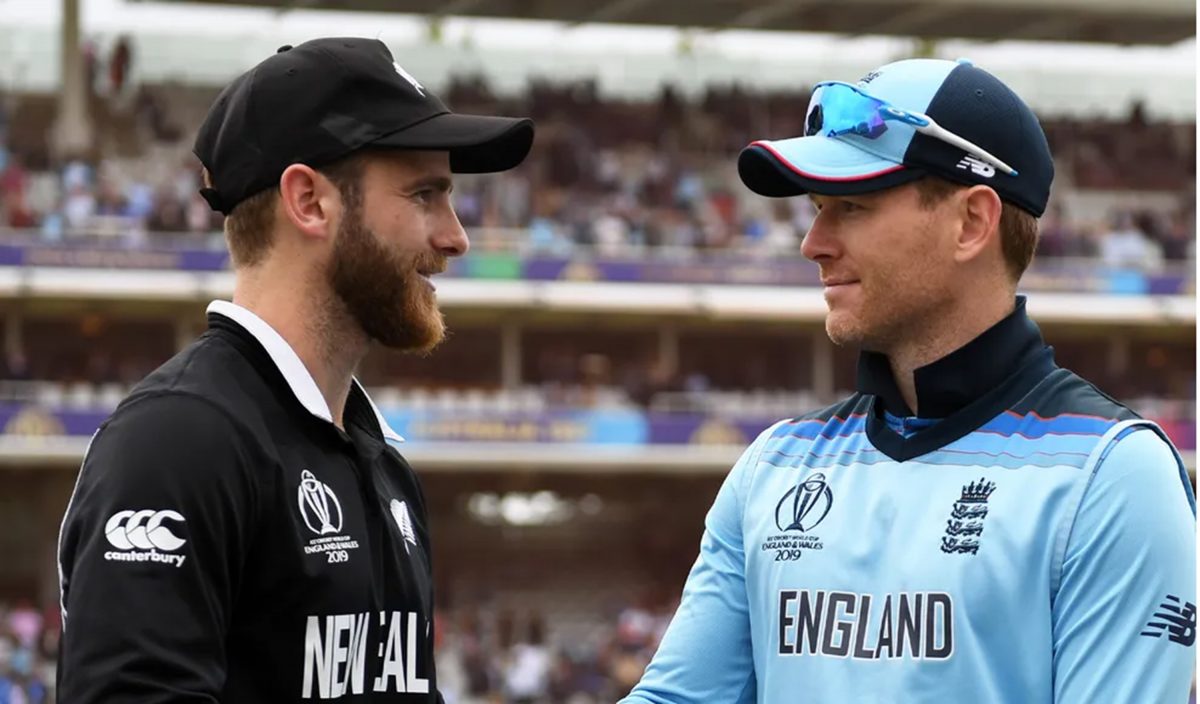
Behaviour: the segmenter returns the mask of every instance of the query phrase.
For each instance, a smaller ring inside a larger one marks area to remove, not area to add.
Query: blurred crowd
[[[1158,270],[1164,263],[1195,260],[1195,230],[1194,217],[1185,208],[1171,212],[1146,210],[1136,211],[1119,211],[1112,213],[1106,221],[1071,222],[1055,211],[1048,213],[1041,221],[1037,254],[1039,258],[1073,257],[1098,259],[1106,266],[1116,268],[1129,268],[1150,271]]]
[[[629,692],[639,679],[663,636],[673,610],[632,604],[618,612],[613,623],[591,639],[565,639],[536,611],[519,619],[511,612],[501,612],[490,624],[471,611],[441,616],[437,650],[439,688],[448,704],[598,704],[616,701]]]
[[[464,224],[490,231],[527,227],[533,248],[566,252],[581,245],[614,255],[645,249],[712,250],[746,247],[771,255],[796,252],[816,213],[808,199],[764,199],[751,194],[738,180],[734,157],[742,147],[757,138],[793,136],[804,118],[809,92],[764,95],[713,87],[698,101],[687,101],[666,87],[655,102],[628,102],[601,98],[591,83],[563,86],[534,83],[522,100],[496,99],[482,81],[463,79],[451,86],[447,98],[456,109],[532,115],[539,127],[532,157],[516,171],[493,177],[465,181],[456,202]],[[1153,268],[1165,262],[1193,256],[1195,135],[1193,125],[1147,124],[1137,108],[1130,115],[1130,125],[1065,121],[1047,123],[1048,136],[1066,170],[1059,174],[1059,189],[1168,193],[1168,205],[1118,207],[1100,212],[1072,213],[1058,201],[1043,222],[1042,257],[1097,257],[1112,265]],[[1091,168],[1102,160],[1104,169]]]
[[[117,177],[106,169],[107,163],[92,164],[81,160],[72,160],[55,172],[29,170],[19,154],[0,154],[0,224],[15,229],[37,230],[43,242],[58,242],[68,238],[109,239],[125,244],[154,243],[146,237],[186,232],[211,233],[220,229],[222,220],[199,196],[199,167],[189,161],[182,162],[166,182],[152,183],[147,180]],[[170,244],[160,238],[158,244]]]
[[[20,600],[10,606],[0,601],[0,704],[47,704],[53,700],[52,691],[54,680],[55,660],[61,628],[58,609],[53,607],[38,611],[29,600]]]
[[[688,253],[703,250],[748,249],[769,256],[796,251],[815,214],[807,199],[770,200],[753,196],[737,181],[734,154],[755,137],[791,135],[803,118],[808,93],[752,95],[735,88],[712,88],[700,100],[686,100],[665,87],[657,100],[632,102],[600,98],[594,84],[549,85],[532,82],[525,96],[497,99],[480,79],[456,80],[446,91],[447,102],[458,110],[531,115],[538,121],[538,136],[531,156],[519,169],[499,175],[460,178],[454,199],[460,216],[483,249],[520,246],[548,253],[568,253],[587,247],[609,256],[627,256],[649,251]],[[213,97],[208,90],[141,86],[133,107],[135,142],[155,144],[140,158],[101,158],[54,164],[46,147],[22,128],[23,140],[3,138],[14,99],[0,100],[0,226],[38,231],[45,240],[111,236],[126,242],[163,241],[162,234],[217,232],[221,219],[197,196],[199,166],[188,150],[197,110],[176,121],[164,117],[176,105],[204,106]],[[1165,262],[1186,260],[1194,256],[1194,125],[1149,124],[1135,108],[1126,123],[1047,121],[1047,132],[1060,161],[1059,188],[1158,194],[1152,205],[1122,207],[1106,212],[1071,213],[1058,202],[1043,220],[1042,257],[1093,257],[1113,266],[1153,269]]]

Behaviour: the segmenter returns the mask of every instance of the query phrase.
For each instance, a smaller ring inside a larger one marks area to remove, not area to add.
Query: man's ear
[[[286,217],[295,228],[307,236],[317,238],[331,237],[336,228],[337,218],[340,214],[340,195],[335,186],[323,175],[305,164],[293,164],[284,169],[279,182],[281,207]]]
[[[975,259],[994,241],[999,245],[999,226],[1002,209],[1002,202],[995,190],[985,185],[977,185],[960,192],[958,213],[960,218],[960,228],[957,236],[955,258],[958,262],[965,262]]]

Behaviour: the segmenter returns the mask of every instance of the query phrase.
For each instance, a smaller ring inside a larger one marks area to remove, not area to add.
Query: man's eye
[[[814,203],[814,206],[817,212],[823,211],[827,206],[833,209],[834,212],[855,212],[865,210],[865,206],[851,201],[838,199],[825,205]]]

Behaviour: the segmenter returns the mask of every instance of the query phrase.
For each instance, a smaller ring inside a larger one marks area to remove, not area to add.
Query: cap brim
[[[370,142],[371,146],[412,149],[442,150],[449,151],[451,171],[457,173],[486,173],[503,171],[516,167],[526,158],[532,145],[534,134],[534,125],[531,119],[443,113]]]
[[[738,172],[743,183],[754,192],[767,197],[786,197],[811,193],[834,196],[863,194],[904,184],[925,176],[925,171],[879,157],[838,139],[819,136],[812,136],[775,141],[758,140],[741,151],[738,161]]]

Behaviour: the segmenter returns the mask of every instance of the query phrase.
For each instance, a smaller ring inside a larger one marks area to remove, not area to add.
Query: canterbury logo
[[[122,550],[131,550],[135,549],[172,551],[179,550],[187,541],[178,537],[163,523],[168,520],[181,523],[185,521],[182,515],[172,510],[125,510],[112,515],[105,525],[105,535],[111,545]]]

